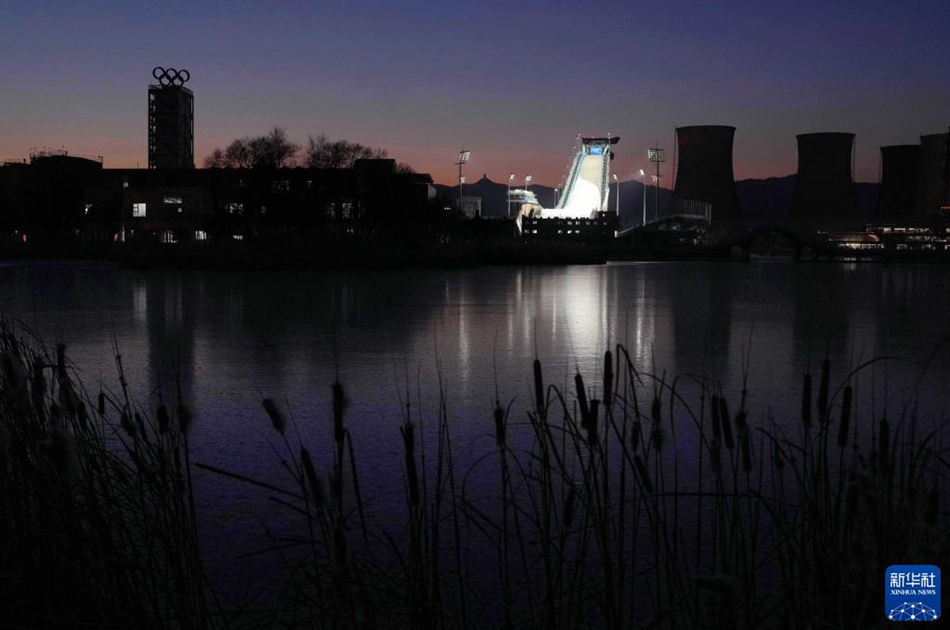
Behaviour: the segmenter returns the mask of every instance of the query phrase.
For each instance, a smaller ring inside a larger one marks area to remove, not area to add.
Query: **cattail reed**
[[[595,398],[590,401],[590,416],[588,420],[586,428],[587,432],[587,441],[589,446],[593,447],[599,445],[598,422],[598,414],[600,401]]]
[[[106,398],[104,392],[100,390],[98,394],[97,409],[100,416],[105,415],[105,406]]]
[[[495,429],[496,445],[500,448],[504,446],[506,442],[506,433],[505,410],[501,407],[500,402],[496,400],[494,411],[494,419]]]
[[[76,416],[78,406],[80,401],[71,383],[68,379],[62,379],[60,384],[58,400],[60,405],[66,416],[71,418]]]
[[[713,433],[713,441],[717,443],[721,443],[722,439],[720,419],[719,395],[713,394],[711,398],[711,410]]]
[[[606,350],[604,358],[604,394],[603,401],[608,408],[611,404],[613,392],[613,365],[612,354],[610,350]]]
[[[805,373],[803,381],[803,389],[801,409],[802,422],[804,427],[808,428],[811,424],[811,393],[812,381],[810,373]]]
[[[638,477],[642,486],[646,493],[653,493],[653,488],[652,483],[647,469],[642,459],[639,455],[634,455],[634,462]]]
[[[179,424],[179,427],[182,434],[187,434],[192,424],[193,418],[191,412],[185,404],[183,400],[179,399],[177,405],[176,413]]]
[[[325,506],[327,502],[326,492],[321,481],[316,472],[309,451],[305,448],[301,446],[300,454],[305,476],[310,493],[311,499],[318,508]]]
[[[837,441],[840,448],[844,448],[847,445],[853,392],[852,386],[849,384],[844,387],[842,402],[841,413]]]
[[[562,516],[562,523],[564,530],[568,529],[573,521],[575,515],[576,501],[576,492],[575,488],[572,484],[568,490],[568,494],[566,499]]]
[[[160,402],[157,408],[157,413],[156,413],[158,424],[158,430],[160,434],[164,434],[168,431],[170,423],[169,414],[166,405],[162,402]]]
[[[419,501],[419,491],[418,476],[414,454],[414,425],[408,420],[399,428],[403,439],[407,479],[407,483],[409,492],[410,505],[414,507],[418,505]]]
[[[577,393],[578,401],[581,413],[581,427],[586,428],[590,412],[582,375],[578,372],[575,376],[575,382]]]
[[[743,425],[738,429],[738,433],[741,450],[742,462],[743,471],[747,473],[751,471],[752,467],[751,448],[751,440],[747,426]]]
[[[536,408],[539,414],[543,414],[544,410],[544,393],[542,372],[540,360],[536,358],[533,363],[534,389]]]
[[[817,402],[817,408],[819,415],[819,421],[825,423],[828,421],[827,407],[828,403],[829,376],[830,364],[829,359],[825,358],[822,362],[818,397]]]
[[[136,425],[132,420],[128,412],[122,412],[120,420],[120,424],[121,428],[125,431],[128,436],[134,438],[137,433],[137,429]]]
[[[723,437],[726,448],[730,451],[734,451],[734,443],[727,402],[724,396],[719,398],[720,414],[720,423]]]
[[[780,471],[784,468],[784,464],[785,464],[781,449],[778,443],[776,442],[773,447],[773,464],[776,469]]]
[[[662,404],[659,396],[655,394],[651,406],[651,417],[654,425],[659,425],[661,421],[662,417]]]
[[[345,406],[345,398],[343,389],[340,382],[337,379],[332,386],[332,409],[333,415],[334,437],[335,441],[339,445],[343,444],[344,434],[343,414]]]
[[[271,398],[264,398],[262,402],[264,408],[271,421],[273,427],[280,435],[284,435],[286,424],[286,418]]]

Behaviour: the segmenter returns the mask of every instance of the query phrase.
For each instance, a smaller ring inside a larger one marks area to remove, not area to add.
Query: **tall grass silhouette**
[[[525,368],[531,383],[523,404],[496,399],[484,412],[484,429],[493,444],[486,452],[461,456],[451,437],[451,404],[440,375],[434,411],[414,410],[407,392],[404,417],[393,419],[392,442],[401,449],[402,468],[385,476],[402,479],[402,501],[384,514],[373,513],[380,488],[363,488],[359,445],[352,438],[345,382],[332,382],[325,457],[317,457],[280,405],[263,397],[261,417],[274,431],[275,464],[287,471],[284,485],[252,478],[205,461],[190,462],[187,403],[177,400],[174,413],[161,403],[151,415],[130,402],[117,353],[120,387],[92,404],[70,371],[63,348],[51,352],[18,338],[8,325],[2,335],[2,394],[0,398],[0,485],[7,508],[0,517],[3,570],[3,593],[15,593],[14,619],[33,620],[41,609],[75,625],[156,627],[501,628],[656,627],[671,628],[868,627],[882,621],[882,575],[888,564],[934,563],[950,556],[946,496],[950,463],[938,429],[944,418],[920,418],[915,406],[899,418],[870,416],[857,405],[861,378],[877,361],[870,361],[834,380],[834,366],[824,360],[813,397],[811,373],[803,375],[801,407],[785,412],[799,419],[794,427],[748,405],[748,391],[726,392],[712,379],[696,379],[698,393],[686,394],[681,379],[641,373],[622,344],[606,351],[599,374],[576,374],[567,387],[547,383],[540,358]],[[192,466],[262,490],[296,525],[290,534],[268,538],[270,551],[286,563],[282,594],[268,611],[224,611],[203,576],[189,479]]]

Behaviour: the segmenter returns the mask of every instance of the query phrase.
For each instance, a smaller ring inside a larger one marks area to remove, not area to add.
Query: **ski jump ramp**
[[[608,211],[610,164],[612,155],[611,146],[619,142],[619,137],[586,137],[578,136],[574,146],[571,166],[563,194],[554,208],[543,208],[536,204],[523,204],[516,220],[519,231],[523,233],[524,219],[544,220],[549,219],[562,220],[593,219]]]

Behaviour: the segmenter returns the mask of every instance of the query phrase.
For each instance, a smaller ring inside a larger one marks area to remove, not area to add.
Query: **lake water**
[[[152,410],[159,396],[174,401],[178,382],[195,412],[193,459],[286,485],[275,448],[282,449],[261,406],[262,397],[273,397],[287,412],[324,472],[331,458],[330,385],[339,377],[349,400],[347,416],[370,505],[383,516],[402,501],[403,456],[398,432],[409,400],[412,417],[430,427],[436,423],[440,378],[448,404],[449,423],[462,466],[493,448],[492,408],[496,399],[511,406],[512,422],[522,422],[531,408],[531,365],[536,356],[542,361],[546,381],[572,393],[577,370],[599,392],[604,352],[622,343],[638,370],[677,381],[687,400],[698,401],[699,382],[720,388],[736,406],[746,376],[751,420],[792,427],[798,420],[803,372],[817,373],[824,356],[831,358],[833,387],[839,385],[851,369],[876,356],[894,357],[861,370],[856,377],[859,418],[898,417],[916,401],[927,424],[942,424],[948,413],[950,266],[763,261],[747,263],[705,262],[633,263],[592,266],[343,272],[249,273],[126,270],[99,263],[8,263],[0,265],[0,311],[52,344],[63,341],[88,391],[117,387],[113,346],[118,348],[137,403]],[[221,567],[266,527],[279,532],[285,525],[270,503],[230,480],[199,472],[196,480],[208,552]],[[471,487],[477,493],[481,481],[474,474]]]

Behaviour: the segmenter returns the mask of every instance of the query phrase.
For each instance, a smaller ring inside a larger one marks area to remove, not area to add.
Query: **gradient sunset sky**
[[[296,143],[320,133],[387,149],[391,156],[444,183],[454,183],[456,154],[463,145],[473,152],[465,173],[470,183],[484,174],[501,183],[514,171],[518,183],[530,172],[535,183],[557,185],[563,175],[575,135],[620,135],[613,171],[626,181],[647,165],[646,149],[656,143],[672,154],[675,126],[710,124],[735,125],[734,164],[736,179],[789,175],[797,169],[796,133],[839,131],[856,133],[856,181],[878,181],[880,145],[917,143],[921,134],[946,132],[950,123],[950,1],[897,1],[585,2],[421,2],[417,0],[325,2],[161,2],[0,0],[0,159],[24,159],[35,146],[103,156],[106,168],[146,166],[147,89],[153,66],[188,68],[195,97],[196,162],[239,136],[258,135],[281,125]]]

